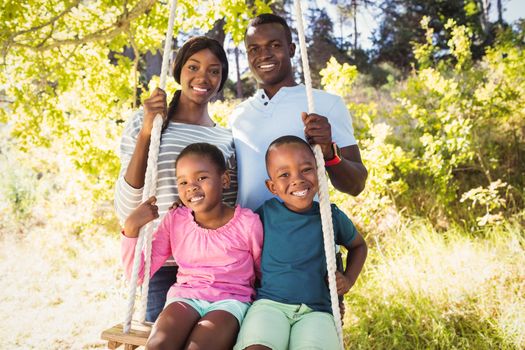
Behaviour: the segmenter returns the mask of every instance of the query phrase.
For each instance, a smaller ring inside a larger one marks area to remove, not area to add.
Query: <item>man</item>
[[[294,135],[304,138],[311,144],[317,144],[321,146],[329,177],[335,188],[342,192],[357,196],[364,188],[368,172],[362,163],[359,149],[354,138],[351,118],[341,98],[319,90],[314,90],[314,101],[318,114],[307,114],[307,99],[304,85],[295,83],[291,61],[296,48],[292,41],[291,32],[284,18],[271,14],[262,14],[251,20],[245,35],[245,44],[250,68],[258,83],[258,89],[254,96],[243,102],[236,108],[230,121],[237,154],[239,182],[238,204],[255,210],[265,201],[273,196],[265,187],[266,174],[264,156],[271,141],[283,135]]]

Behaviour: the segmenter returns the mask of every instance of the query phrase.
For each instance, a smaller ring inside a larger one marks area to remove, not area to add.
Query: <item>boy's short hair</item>
[[[306,141],[301,138],[294,135],[285,135],[278,138],[271,142],[265,154],[265,159],[266,167],[268,167],[268,164],[269,154],[272,149],[285,144],[298,144],[303,145],[315,156],[311,147]]]
[[[277,15],[269,13],[264,13],[266,14],[261,14],[251,19],[248,24],[247,28],[245,32],[245,38],[249,27],[256,27],[260,25],[274,23],[280,24],[283,27],[288,44],[292,44],[292,37],[290,28],[287,23],[285,19]]]
[[[179,160],[189,155],[195,155],[203,157],[207,157],[217,168],[220,173],[224,173],[227,169],[225,159],[223,154],[217,146],[207,143],[194,143],[185,147],[180,153],[175,162],[175,168],[179,161]]]

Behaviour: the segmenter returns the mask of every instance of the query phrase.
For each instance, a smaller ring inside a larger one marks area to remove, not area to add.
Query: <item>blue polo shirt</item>
[[[322,311],[331,313],[331,303],[328,286],[326,280],[327,268],[324,247],[319,203],[315,202],[309,211],[302,213],[293,212],[287,208],[276,198],[269,199],[256,211],[260,216],[264,229],[264,239],[261,266],[262,275],[261,286],[257,291],[257,299],[266,299],[289,304],[305,304],[316,311]],[[356,236],[357,232],[355,227],[348,217],[333,204],[331,205],[335,240],[336,244],[348,247]]]

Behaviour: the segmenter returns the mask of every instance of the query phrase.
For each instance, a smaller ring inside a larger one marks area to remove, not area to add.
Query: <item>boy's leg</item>
[[[290,335],[290,339],[289,350],[296,350],[307,349],[310,350],[335,350],[339,349],[339,342],[334,320],[333,316],[330,313],[313,311],[302,316],[292,327]]]
[[[151,322],[155,322],[160,313],[163,309],[165,305],[167,293],[170,287],[176,282],[177,266],[162,266],[154,275],[150,280],[146,312],[146,321]]]
[[[200,314],[191,306],[181,301],[176,301],[166,306],[164,310],[160,314],[152,329],[152,331],[148,339],[146,346],[147,349],[161,349],[167,346],[178,349],[183,347],[194,326],[200,318]]]
[[[279,303],[264,299],[257,301],[250,307],[242,324],[234,350],[262,348],[253,346],[257,345],[261,345],[274,350],[284,350],[288,349],[288,345],[290,333],[290,322],[286,313],[294,313],[286,308],[293,309],[297,307]]]

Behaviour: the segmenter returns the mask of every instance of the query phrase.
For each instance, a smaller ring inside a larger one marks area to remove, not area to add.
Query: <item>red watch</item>
[[[333,158],[329,160],[325,160],[325,167],[329,167],[334,166],[342,162],[342,158],[340,149],[335,142],[332,142],[332,147],[334,156]]]

